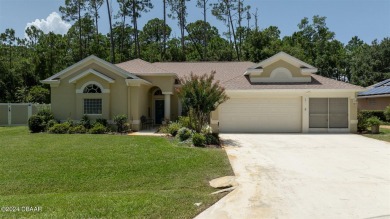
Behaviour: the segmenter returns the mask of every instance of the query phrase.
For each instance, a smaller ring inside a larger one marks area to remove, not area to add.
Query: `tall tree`
[[[13,66],[12,62],[13,60],[13,53],[12,53],[14,45],[16,42],[15,31],[16,30],[7,28],[4,33],[3,32],[0,36],[1,43],[5,49],[7,55],[5,56],[8,56],[8,60],[9,68],[12,68]]]
[[[138,37],[139,33],[138,32],[138,18],[141,17],[141,13],[146,12],[153,8],[153,5],[151,0],[130,0],[130,2],[132,13],[132,20],[133,24],[134,34],[135,47],[136,57],[140,58],[140,43]]]
[[[238,18],[237,23],[238,25],[237,30],[239,41],[239,52],[241,57],[242,51],[242,45],[244,29],[242,26],[243,14],[249,12],[250,8],[250,6],[249,5],[245,6],[243,0],[238,0],[237,5],[237,10]]]
[[[121,28],[119,40],[119,44],[117,45],[120,45],[119,49],[120,57],[120,61],[124,61],[123,55],[124,53],[125,48],[124,47],[124,43],[126,39],[128,36],[125,31],[125,29],[127,26],[126,21],[126,17],[131,15],[130,5],[130,1],[128,0],[117,0],[117,1],[119,5],[119,9],[118,14],[114,17],[116,18],[120,18],[121,20],[120,22]],[[118,25],[116,22],[115,26],[117,27]]]
[[[212,9],[212,14],[219,20],[223,21],[228,27],[228,37],[231,39],[233,36],[233,42],[236,53],[237,59],[240,60],[240,55],[235,32],[235,27],[233,23],[233,15],[235,10],[237,10],[236,0],[218,0],[217,3],[212,4],[213,8]]]
[[[103,1],[105,0],[87,0],[88,2],[88,10],[92,15],[93,16],[95,21],[96,35],[95,35],[97,46],[100,44],[99,39],[99,35],[98,20],[100,17],[99,13],[99,9],[100,9],[104,2]],[[98,50],[99,48],[97,47],[96,49]]]
[[[187,12],[186,1],[190,1],[188,0],[168,0],[168,5],[170,6],[171,12],[168,16],[171,18],[176,19],[178,19],[178,23],[180,31],[181,39],[181,46],[182,52],[185,56],[185,34],[186,22]]]
[[[208,0],[197,0],[197,7],[198,7],[203,9],[203,25],[204,23],[203,30],[204,39],[203,46],[203,59],[207,60],[207,40],[208,42],[206,31],[207,33],[207,28],[208,28],[206,24],[207,24],[207,8]]]
[[[167,25],[164,24],[164,21],[157,18],[153,18],[155,19],[150,20],[145,24],[141,33],[140,34],[140,39],[142,50],[141,57],[146,60],[152,62],[159,61],[163,59],[161,55],[164,50],[164,37],[169,36],[171,32],[171,28]]]
[[[82,15],[83,11],[84,13],[85,5],[85,0],[65,0],[65,6],[60,6],[59,11],[60,11],[62,15],[62,19],[63,19],[69,22],[70,21],[74,21],[78,22],[79,31],[79,59],[80,61],[84,57],[83,53],[82,36],[82,21],[81,23]]]
[[[163,30],[163,51],[161,57],[162,60],[165,60],[166,56],[166,47],[167,35],[165,27]],[[166,26],[167,25],[166,20],[166,0],[163,0],[163,18],[164,26]]]
[[[110,46],[111,50],[110,49],[111,57],[111,63],[115,63],[115,53],[114,49],[115,47],[113,39],[112,22],[111,15],[111,11],[110,7],[109,0],[106,0],[106,2],[108,13],[109,22],[110,32],[110,40],[111,48]]]

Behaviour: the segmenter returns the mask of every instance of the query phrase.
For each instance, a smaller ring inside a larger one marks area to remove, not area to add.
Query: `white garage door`
[[[220,132],[266,132],[270,133],[291,132],[301,132],[302,113],[301,108],[301,97],[295,98],[274,98],[252,99],[230,99],[219,107],[219,124]]]

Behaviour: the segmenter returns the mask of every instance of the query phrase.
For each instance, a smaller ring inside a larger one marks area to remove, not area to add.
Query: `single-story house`
[[[357,132],[357,92],[362,91],[361,87],[327,78],[316,74],[316,68],[283,52],[281,52],[259,63],[247,62],[162,62],[150,63],[140,59],[136,59],[117,64],[111,64],[95,56],[90,56],[54,75],[41,82],[51,85],[51,106],[55,118],[62,120],[70,119],[79,120],[83,115],[87,115],[93,119],[101,117],[112,120],[115,115],[127,114],[133,130],[141,130],[141,116],[149,118],[156,124],[160,124],[165,120],[175,120],[181,115],[182,107],[175,88],[181,86],[179,78],[191,73],[200,74],[216,71],[215,79],[220,81],[230,99],[221,105],[212,113],[210,123],[214,132],[289,132],[293,133],[322,132]]]
[[[383,110],[388,106],[390,105],[390,79],[388,79],[373,85],[367,88],[367,90],[358,93],[358,109],[361,110]]]

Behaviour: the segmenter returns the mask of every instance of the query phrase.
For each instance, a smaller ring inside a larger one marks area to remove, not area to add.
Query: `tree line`
[[[187,22],[188,13],[187,8],[188,0],[163,0],[163,17],[149,20],[141,30],[138,24],[140,19],[154,7],[152,0],[64,0],[64,5],[59,8],[63,19],[73,24],[66,34],[45,33],[34,26],[30,26],[25,31],[27,38],[18,38],[12,28],[6,29],[0,36],[0,102],[49,102],[49,87],[38,82],[54,74],[92,54],[112,63],[117,63],[137,58],[150,62],[165,61],[248,61],[258,62],[279,52],[284,51],[318,68],[318,74],[328,77],[362,86],[368,86],[390,77],[390,38],[376,39],[369,44],[355,36],[345,45],[335,38],[335,33],[326,26],[326,17],[316,15],[310,19],[305,17],[299,23],[295,32],[288,36],[281,37],[279,27],[271,26],[260,29],[258,25],[258,12],[247,5],[245,0],[198,0],[196,5],[201,15],[196,22]],[[209,23],[207,15],[211,13],[218,21],[223,23],[226,28],[221,34],[216,27]],[[181,35],[171,36],[172,29],[167,23],[167,18],[176,20]],[[109,23],[110,31],[106,33],[99,32],[99,25],[103,22]],[[108,21],[101,21],[99,16],[103,13],[108,14]],[[107,11],[102,10],[102,5],[106,5]],[[119,7],[118,11],[112,10]]]

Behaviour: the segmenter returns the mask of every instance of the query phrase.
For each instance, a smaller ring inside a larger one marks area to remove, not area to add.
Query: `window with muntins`
[[[102,99],[84,99],[84,114],[102,114]]]
[[[102,93],[102,91],[100,87],[94,84],[90,84],[84,88],[83,93]]]

